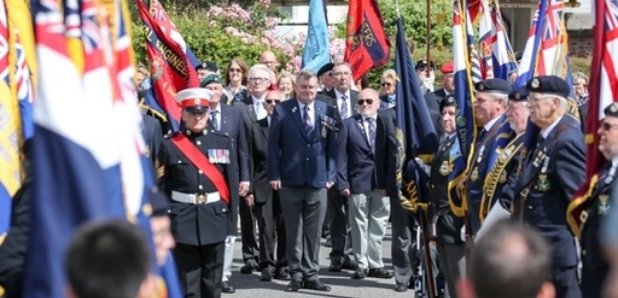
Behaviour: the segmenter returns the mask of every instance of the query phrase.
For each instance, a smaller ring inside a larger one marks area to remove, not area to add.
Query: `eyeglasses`
[[[613,129],[614,127],[618,127],[618,124],[611,124],[606,122],[602,122],[604,123],[601,123],[601,128],[605,131],[609,131]]]
[[[265,102],[269,104],[274,103],[272,102],[277,103],[278,103],[282,100],[278,99],[265,99]]]
[[[388,87],[392,86],[392,84],[388,82],[383,82],[385,83],[381,83],[382,88],[383,87],[387,87],[388,85]]]
[[[228,72],[233,73],[237,72],[240,73],[242,72],[242,69],[238,68],[230,68],[228,71]]]
[[[261,83],[269,80],[268,78],[256,77],[251,77],[253,78],[249,78],[249,80],[254,82],[257,83]]]
[[[357,105],[361,106],[362,105],[365,103],[369,105],[372,105],[374,101],[373,99],[361,99],[357,100]]]

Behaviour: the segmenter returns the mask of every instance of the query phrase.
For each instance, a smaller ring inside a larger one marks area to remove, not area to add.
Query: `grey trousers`
[[[299,187],[291,186],[283,186],[280,192],[282,208],[286,227],[286,255],[289,267],[290,273],[295,281],[313,281],[318,279],[320,242],[321,230],[326,211],[326,205],[327,193],[325,188],[320,189],[304,186]]]
[[[386,225],[388,221],[390,213],[390,198],[375,190],[370,192],[357,194],[352,194],[348,200],[348,211],[349,221],[351,228],[352,247],[355,258],[360,268],[380,268],[384,267],[382,257],[382,244],[386,229]]]

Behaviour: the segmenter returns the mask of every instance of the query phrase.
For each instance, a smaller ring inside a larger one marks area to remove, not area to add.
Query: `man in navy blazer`
[[[234,293],[235,289],[229,281],[231,274],[231,266],[233,259],[234,245],[237,232],[235,228],[238,215],[239,198],[244,196],[248,193],[250,186],[250,169],[248,143],[246,136],[246,125],[238,109],[229,105],[221,104],[221,97],[223,89],[219,76],[215,74],[210,74],[201,82],[200,87],[211,90],[214,94],[210,102],[209,127],[229,137],[232,149],[232,158],[236,160],[237,167],[234,174],[240,183],[238,187],[234,185],[230,185],[231,202],[230,207],[233,216],[234,230],[228,231],[229,235],[226,239],[224,264],[222,280],[224,293]],[[258,253],[256,247],[254,263],[258,264]]]
[[[352,248],[358,267],[353,275],[354,279],[362,279],[367,276],[381,278],[391,278],[393,273],[385,269],[382,258],[382,242],[390,213],[390,200],[386,193],[386,178],[389,173],[395,174],[395,162],[397,149],[393,122],[378,113],[380,102],[378,93],[373,89],[364,89],[358,95],[357,108],[360,113],[344,120],[342,128],[338,135],[338,147],[337,164],[338,174],[337,187],[343,197],[348,197],[348,217],[351,228]]]
[[[268,160],[268,179],[274,190],[280,190],[281,201],[286,227],[286,253],[292,280],[285,291],[297,291],[302,287],[322,291],[330,291],[330,286],[324,284],[318,279],[320,239],[321,228],[326,211],[327,189],[333,186],[336,178],[336,135],[337,123],[334,118],[335,110],[324,102],[315,100],[318,87],[318,80],[316,74],[310,71],[302,71],[297,75],[296,98],[283,102],[276,107],[272,117],[269,135]]]
[[[528,107],[530,111],[530,121],[540,128],[537,145],[530,150],[525,160],[521,176],[515,188],[513,206],[514,212],[512,216],[537,229],[552,245],[552,281],[556,289],[556,297],[576,298],[581,297],[577,279],[577,270],[578,260],[574,237],[567,224],[567,206],[575,193],[585,180],[585,164],[584,139],[578,120],[566,113],[567,101],[571,86],[557,76],[539,76],[529,81],[526,86],[530,93],[528,97]]]

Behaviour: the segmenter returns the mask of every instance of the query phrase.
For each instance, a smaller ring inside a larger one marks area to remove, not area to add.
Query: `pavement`
[[[242,274],[238,271],[243,264],[241,249],[242,245],[238,237],[235,247],[235,257],[232,269],[231,283],[236,287],[236,293],[232,294],[222,294],[222,298],[263,297],[330,297],[336,298],[351,297],[414,297],[414,291],[410,289],[405,292],[394,292],[395,281],[394,277],[389,279],[366,278],[362,280],[356,280],[351,278],[353,271],[345,270],[338,273],[329,272],[328,267],[330,263],[328,256],[331,250],[329,246],[323,238],[321,242],[320,259],[321,269],[319,273],[321,281],[331,286],[332,290],[329,292],[321,292],[303,289],[293,293],[283,291],[289,282],[287,281],[275,280],[268,282],[260,281],[260,272],[255,272],[252,274]],[[387,233],[384,239],[382,252],[385,266],[387,269],[392,270],[391,253],[391,230],[389,224],[387,228]]]

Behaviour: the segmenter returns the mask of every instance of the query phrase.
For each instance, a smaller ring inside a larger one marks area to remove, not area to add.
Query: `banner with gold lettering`
[[[199,83],[195,69],[198,61],[178,31],[158,0],[150,0],[148,5],[142,0],[136,0],[139,10],[141,19],[146,26],[147,34],[147,53],[150,62],[152,85],[158,103],[168,115],[168,122],[172,131],[177,131],[179,127],[181,110],[173,98],[177,92],[190,87],[197,87]]]

